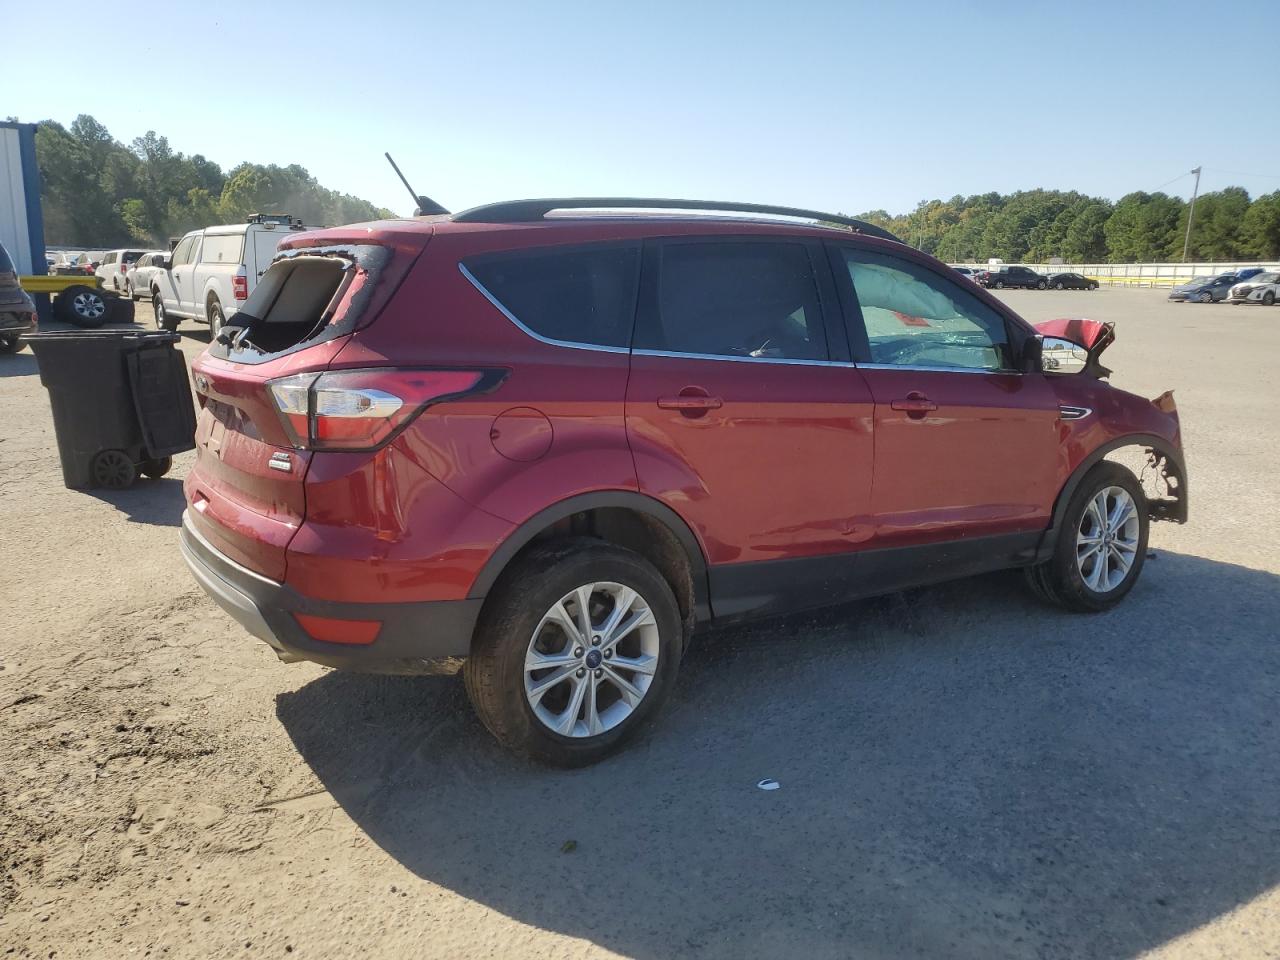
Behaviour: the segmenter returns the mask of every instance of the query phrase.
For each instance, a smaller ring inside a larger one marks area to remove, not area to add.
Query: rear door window
[[[173,253],[171,263],[175,267],[190,262],[192,254],[192,248],[197,238],[193,235],[182,239],[178,244]]]
[[[656,310],[641,320],[636,333],[635,348],[671,353],[756,360],[827,360],[829,356],[816,277],[808,250],[802,242],[718,241],[664,241],[660,246]]]
[[[462,265],[465,274],[480,291],[520,327],[538,339],[560,344],[629,348],[631,338],[639,280],[640,244],[612,244],[571,248],[544,248],[469,258]]]

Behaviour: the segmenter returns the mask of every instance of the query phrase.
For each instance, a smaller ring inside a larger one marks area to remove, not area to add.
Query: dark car
[[[1049,286],[1056,290],[1071,289],[1093,290],[1099,287],[1098,282],[1077,273],[1067,272],[1052,275],[1047,278]]]
[[[35,331],[37,323],[35,304],[21,287],[15,265],[4,247],[0,244],[0,354],[10,354],[19,351],[23,346],[22,335]]]
[[[1228,273],[1211,277],[1200,277],[1186,283],[1174,287],[1167,298],[1172,301],[1192,301],[1206,303],[1226,300],[1233,285],[1239,282],[1238,274]]]
[[[1000,289],[1009,288],[1046,289],[1048,283],[1047,278],[1025,266],[1007,266],[995,271],[984,271],[978,275],[977,280],[983,287]]]
[[[600,760],[643,726],[674,688],[683,653],[699,627],[809,608],[1002,568],[1023,568],[1038,595],[1075,611],[1101,611],[1121,601],[1144,569],[1149,521],[1187,519],[1179,421],[1170,393],[1151,400],[1111,387],[1096,359],[1115,336],[1111,324],[1065,319],[1035,326],[943,264],[872,225],[827,213],[717,202],[586,198],[501,203],[457,213],[289,234],[242,309],[191,367],[200,409],[179,543],[192,574],[218,604],[281,657],[376,673],[463,673],[467,693],[488,730],[516,752],[567,766]],[[1149,496],[1129,469],[1104,458],[1119,448],[1146,449],[1168,484]]]

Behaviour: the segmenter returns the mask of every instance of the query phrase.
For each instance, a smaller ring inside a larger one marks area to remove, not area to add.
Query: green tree
[[[1246,257],[1249,245],[1242,235],[1242,226],[1250,205],[1248,193],[1241,187],[1229,187],[1221,191],[1203,194],[1196,203],[1187,255],[1192,260],[1232,260]],[[1189,204],[1180,213],[1176,228],[1165,251],[1167,259],[1182,259],[1189,211]]]
[[[1152,194],[1136,192],[1121,198],[1105,225],[1104,230],[1111,262],[1130,262],[1162,260],[1176,232],[1179,216],[1184,205],[1181,201],[1159,192]]]
[[[1268,260],[1280,260],[1280,190],[1272,193],[1256,198],[1251,204],[1241,223],[1240,238],[1244,246],[1246,257]]]

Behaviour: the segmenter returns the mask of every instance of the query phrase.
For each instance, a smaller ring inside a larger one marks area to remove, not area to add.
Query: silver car
[[[125,277],[125,293],[132,299],[136,301],[140,299],[151,297],[152,279],[155,274],[162,271],[165,253],[161,251],[151,251],[142,254],[134,263],[130,264]]]
[[[1280,271],[1267,271],[1254,276],[1231,287],[1228,301],[1234,304],[1253,303],[1270,306],[1280,299]]]

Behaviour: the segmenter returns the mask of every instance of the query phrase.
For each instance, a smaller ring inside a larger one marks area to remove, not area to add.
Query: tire
[[[1205,290],[1198,298],[1199,302],[1204,303],[1212,303],[1213,301],[1212,293]]]
[[[0,355],[14,354],[20,351],[24,347],[24,342],[21,336],[15,335],[9,335],[7,336],[0,336]]]
[[[141,464],[139,468],[142,475],[152,479],[158,479],[166,475],[172,469],[172,456],[163,457],[144,460]]]
[[[126,281],[126,294],[132,301],[136,302],[141,298],[136,292],[131,281]]]
[[[1046,289],[1047,285],[1045,281],[1042,280],[1036,283],[1036,289],[1042,290]]]
[[[172,332],[177,330],[180,320],[176,318],[169,317],[164,307],[162,298],[157,292],[153,297],[152,302],[156,328]]]
[[[518,754],[557,766],[576,767],[595,763],[616,751],[652,718],[673,689],[683,649],[683,625],[677,602],[669,584],[648,561],[634,552],[594,539],[572,537],[532,549],[505,571],[482,610],[464,672],[467,692],[482,723],[505,746]],[[588,602],[593,628],[601,628],[616,598],[608,589],[636,591],[627,609],[641,616],[647,604],[649,618],[611,647],[604,631],[583,641],[580,628],[571,633],[562,623],[576,623],[578,587],[595,586]],[[647,661],[653,673],[610,669],[626,656],[629,662]],[[527,656],[541,654],[553,665],[526,671]],[[629,684],[640,699],[630,704],[614,677]],[[550,728],[557,718],[572,732],[568,735]],[[537,692],[530,687],[550,681],[550,685]],[[590,733],[593,718],[602,732]],[[566,619],[550,619],[558,608]],[[648,685],[636,690],[648,676]],[[600,712],[592,716],[593,703]]]
[[[1064,289],[1063,283],[1059,281],[1055,283],[1055,289],[1060,291]]]
[[[997,289],[1003,289],[1004,285],[1003,281],[997,281],[994,285]]]
[[[214,297],[210,297],[206,305],[206,315],[210,328],[210,336],[211,342],[216,340],[222,328],[225,324],[225,318],[219,301]]]
[[[1091,290],[1098,290],[1100,285],[1096,282],[1092,282],[1087,289]]]
[[[124,324],[133,324],[135,317],[135,305],[131,299],[121,296],[116,296],[107,298],[108,308],[108,319],[111,323]]]
[[[1274,292],[1268,291],[1262,295],[1261,301],[1264,306],[1270,306],[1274,304],[1275,300]]]
[[[106,321],[108,309],[107,301],[102,292],[90,286],[77,284],[66,288],[56,299],[56,311],[60,319],[83,328],[98,328]]]
[[[90,474],[94,486],[111,489],[123,489],[132,485],[138,474],[137,467],[124,451],[112,449],[97,452],[92,459],[90,465]]]
[[[1092,468],[1079,484],[1068,505],[1053,556],[1045,562],[1026,569],[1026,578],[1034,593],[1046,600],[1075,611],[1096,612],[1108,609],[1124,598],[1141,575],[1146,555],[1150,521],[1144,508],[1146,500],[1140,484],[1132,472],[1117,464],[1104,461]],[[1113,514],[1117,490],[1129,497],[1131,512],[1118,528],[1120,534],[1108,542],[1127,545],[1110,551],[1100,560],[1095,546],[1093,555],[1078,556],[1079,551],[1088,551],[1088,540],[1081,540],[1098,528],[1098,514],[1090,511],[1095,501],[1105,492],[1109,512]],[[1130,555],[1129,566],[1122,570],[1121,555]]]

